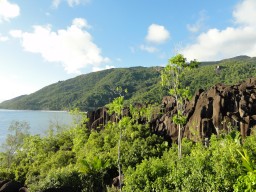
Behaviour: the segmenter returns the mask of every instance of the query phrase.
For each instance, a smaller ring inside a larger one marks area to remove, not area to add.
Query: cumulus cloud
[[[241,55],[256,56],[256,22],[255,20],[256,14],[254,10],[256,10],[256,0],[244,0],[237,4],[233,12],[233,16],[234,22],[237,26],[228,27],[222,30],[214,28],[207,31],[198,35],[194,44],[187,45],[181,52],[189,59],[197,59],[201,61],[218,60],[222,59],[236,56]]]
[[[147,32],[146,40],[149,42],[158,44],[166,42],[170,37],[170,35],[169,31],[164,28],[166,27],[156,24],[151,24],[148,29],[148,34]]]
[[[24,33],[20,30],[12,30],[9,32],[11,36],[17,38],[21,38],[22,37],[22,33]]]
[[[81,69],[89,66],[94,67],[98,67],[103,63],[110,62],[109,58],[102,56],[100,48],[94,43],[91,35],[86,29],[90,28],[86,20],[79,18],[73,20],[71,27],[70,25],[67,29],[62,29],[55,31],[52,30],[50,25],[44,26],[34,26],[34,32],[25,32],[18,30],[11,31],[10,34],[14,37],[21,39],[21,43],[24,50],[33,53],[39,53],[46,61],[51,62],[57,62],[62,64],[65,70],[69,73],[80,73]]]
[[[254,0],[244,0],[237,4],[233,12],[233,16],[235,20],[236,23],[241,25],[248,26],[256,26],[256,19],[255,21],[256,15],[256,10],[255,12],[256,6],[256,1]]]
[[[88,29],[92,27],[88,24],[87,20],[80,18],[75,18],[72,23],[74,25],[80,28],[83,28],[84,27]]]
[[[18,16],[19,16],[20,12],[20,9],[18,5],[13,3],[11,3],[7,0],[0,0],[0,22],[5,21],[7,21]]]
[[[70,7],[72,7],[76,5],[89,3],[91,1],[89,0],[63,0],[66,1]],[[53,7],[57,8],[60,4],[62,1],[62,0],[53,0],[52,3]]]

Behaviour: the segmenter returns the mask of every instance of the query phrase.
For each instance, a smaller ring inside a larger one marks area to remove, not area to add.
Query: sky
[[[105,69],[114,68],[140,66],[165,66],[169,58],[181,52],[188,60],[196,59],[200,61],[215,61],[241,55],[256,56],[256,0],[149,0],[38,0],[34,1],[24,0],[0,0],[0,102],[22,95],[32,93],[48,85],[80,75]]]

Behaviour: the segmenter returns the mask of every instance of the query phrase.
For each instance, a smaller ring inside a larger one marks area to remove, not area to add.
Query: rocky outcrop
[[[0,192],[28,192],[28,190],[25,186],[24,188],[23,185],[19,182],[10,180],[2,180],[4,181],[0,181]]]
[[[213,134],[220,134],[223,132],[228,132],[232,129],[237,129],[241,134],[243,138],[250,134],[253,129],[256,125],[256,78],[252,78],[240,84],[230,86],[221,84],[217,84],[206,91],[200,90],[196,93],[191,101],[186,103],[185,113],[187,117],[187,122],[183,130],[183,136],[191,139],[195,141],[207,139]],[[177,128],[172,121],[172,115],[177,111],[173,107],[175,102],[172,97],[164,97],[163,102],[165,112],[161,118],[157,120],[156,128],[156,132],[161,132],[164,130],[174,142],[177,138]]]
[[[87,119],[88,117],[87,127],[91,130],[100,130],[104,128],[104,127],[108,122],[109,121],[113,122],[118,121],[119,117],[118,118],[116,114],[110,114],[108,113],[108,109],[105,107],[100,108],[96,109],[98,110],[87,112]],[[130,113],[128,108],[124,108],[122,114],[125,116],[130,116]]]
[[[87,112],[87,117],[89,121],[87,123],[87,127],[91,128],[89,129],[94,129],[94,130],[98,129],[102,129],[106,123],[110,120],[110,116],[107,112],[107,108],[105,107],[101,107],[103,108],[100,108],[94,111],[91,111]]]
[[[184,136],[196,141],[208,140],[212,134],[220,134],[224,132],[228,132],[236,128],[241,134],[243,138],[250,134],[256,125],[256,78],[251,78],[239,84],[230,86],[222,84],[218,84],[205,91],[201,89],[195,94],[191,101],[187,101],[185,105],[185,114],[187,117],[187,122],[183,129],[182,135]],[[173,123],[172,118],[177,111],[175,107],[175,100],[173,97],[165,96],[162,101],[162,112],[154,117],[151,122],[151,126],[156,134],[162,135],[168,138],[172,141],[176,141],[177,139],[178,131],[177,126]],[[108,115],[105,107],[95,112],[87,113],[90,120],[88,126],[93,129],[100,127],[101,130],[107,122],[115,119],[113,115]],[[126,115],[129,115],[129,111],[126,111]]]

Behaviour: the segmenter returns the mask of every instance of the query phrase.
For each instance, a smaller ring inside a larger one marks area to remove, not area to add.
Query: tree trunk
[[[118,144],[118,163],[119,177],[119,185],[120,191],[122,191],[122,187],[121,174],[122,174],[121,171],[120,157],[121,155],[120,151],[121,147],[120,145],[121,145],[122,131],[120,127],[120,136]]]
[[[181,139],[182,141],[181,134],[181,126],[182,125],[178,124],[178,156],[180,160],[182,156],[182,148],[181,143],[182,145]]]

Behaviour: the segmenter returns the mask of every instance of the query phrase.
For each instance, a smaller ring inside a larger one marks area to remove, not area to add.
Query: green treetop
[[[195,60],[188,62],[187,62],[185,57],[181,54],[178,54],[170,59],[169,60],[167,66],[162,70],[161,74],[162,86],[166,87],[168,90],[169,94],[175,98],[175,104],[177,112],[177,114],[173,116],[173,121],[177,126],[178,124],[178,152],[180,159],[181,157],[181,137],[182,139],[181,133],[183,126],[186,122],[186,116],[184,115],[185,105],[185,101],[190,98],[190,92],[188,87],[183,87],[181,83],[184,78],[186,73],[188,70],[193,68],[197,68],[199,63]]]

